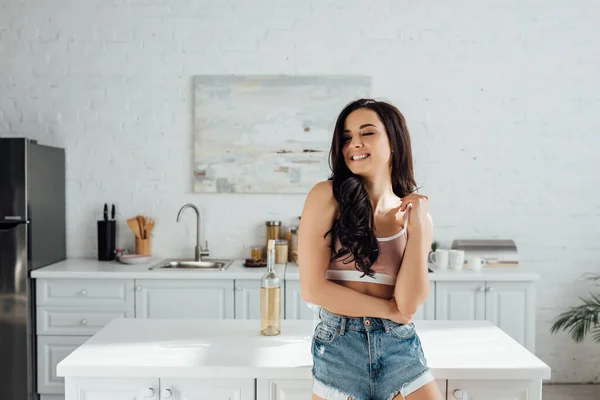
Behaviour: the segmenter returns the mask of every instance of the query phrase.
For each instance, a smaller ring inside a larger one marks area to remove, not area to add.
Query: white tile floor
[[[600,385],[583,385],[547,384],[543,386],[542,400],[600,400]]]

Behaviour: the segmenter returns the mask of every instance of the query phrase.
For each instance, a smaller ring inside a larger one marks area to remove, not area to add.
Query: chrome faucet
[[[191,204],[185,204],[179,211],[177,215],[177,222],[180,222],[181,215],[187,208],[191,208],[195,211],[196,215],[196,238],[195,257],[195,261],[202,261],[202,257],[210,255],[209,254],[208,244],[205,240],[205,248],[201,248],[200,231],[200,213],[198,209],[195,205]]]

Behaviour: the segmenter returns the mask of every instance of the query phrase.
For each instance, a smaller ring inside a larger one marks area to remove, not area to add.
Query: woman
[[[421,400],[439,400],[441,395],[428,368],[412,318],[429,293],[427,258],[432,240],[432,222],[428,210],[428,197],[415,192],[410,139],[404,118],[397,108],[387,103],[368,99],[361,99],[346,106],[336,122],[330,154],[331,178],[315,185],[308,194],[302,214],[298,243],[301,291],[304,301],[321,306],[320,322],[315,329],[312,342],[313,368],[313,399],[343,400],[396,399]]]

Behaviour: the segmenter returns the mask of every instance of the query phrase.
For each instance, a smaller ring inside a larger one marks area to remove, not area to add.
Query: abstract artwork
[[[370,77],[358,76],[231,76],[202,75],[194,77],[194,191],[205,193],[307,193],[316,183],[329,177],[330,173],[328,158],[336,118],[346,104],[358,98],[369,97],[371,82]]]

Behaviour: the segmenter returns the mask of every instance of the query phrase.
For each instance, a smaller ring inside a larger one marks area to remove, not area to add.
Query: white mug
[[[444,249],[436,249],[436,251],[429,254],[429,261],[431,261],[437,268],[441,269],[445,269],[448,267],[449,259],[449,251]]]
[[[479,257],[473,257],[468,260],[468,268],[472,270],[477,270],[481,269],[486,262],[487,261]]]
[[[465,255],[465,251],[463,250],[450,250],[449,257],[449,266],[450,268],[455,270],[462,269],[464,265]]]

